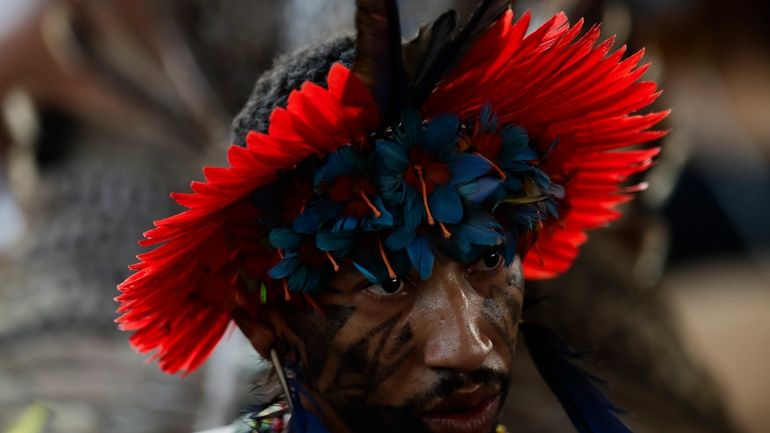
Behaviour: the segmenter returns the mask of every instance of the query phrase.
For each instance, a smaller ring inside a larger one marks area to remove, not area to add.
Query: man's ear
[[[273,346],[276,336],[275,330],[269,320],[257,320],[250,317],[245,311],[238,309],[233,314],[233,318],[237,325],[250,342],[257,352],[265,359],[269,359],[270,355],[270,350]]]

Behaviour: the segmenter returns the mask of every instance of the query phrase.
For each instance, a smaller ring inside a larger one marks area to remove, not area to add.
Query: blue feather
[[[299,233],[314,234],[329,220],[333,219],[338,216],[343,208],[343,204],[335,204],[332,202],[324,201],[315,203],[304,210],[292,223],[292,229]]]
[[[480,112],[479,119],[480,122],[484,131],[488,133],[495,133],[498,128],[498,118],[497,114],[493,112],[492,107],[490,103],[485,103],[482,107]]]
[[[358,230],[361,226],[361,219],[353,216],[340,216],[332,227],[332,232],[345,231],[351,231]]]
[[[434,262],[434,255],[428,241],[427,237],[423,235],[414,238],[412,242],[407,246],[407,250],[411,263],[418,272],[422,280],[427,280],[431,275]]]
[[[286,397],[291,398],[293,405],[293,409],[288,430],[289,433],[330,433],[319,418],[303,406],[301,396],[305,397],[306,401],[317,406],[317,402],[313,396],[305,390],[299,379],[300,374],[287,374],[287,381],[291,395]],[[287,365],[287,369],[295,372],[300,369],[292,365]]]
[[[482,210],[476,210],[468,215],[461,223],[452,228],[452,232],[458,239],[472,244],[490,246],[503,242],[502,228],[494,218],[486,212]]]
[[[301,264],[292,274],[288,276],[287,281],[288,287],[291,292],[307,292],[311,287],[307,284],[310,278],[314,273],[310,270],[308,266]]]
[[[451,182],[455,185],[479,178],[489,172],[491,167],[486,160],[477,156],[469,154],[462,154],[458,153],[447,158],[445,161],[451,173]]]
[[[332,253],[341,257],[350,254],[355,248],[357,243],[357,239],[361,234],[358,232],[336,232],[334,233],[319,233],[315,238],[316,246],[319,250]]]
[[[560,199],[564,199],[566,192],[564,186],[557,184],[553,183],[549,183],[548,187],[547,188],[547,192],[554,197]]]
[[[403,147],[398,143],[386,140],[378,140],[375,145],[375,151],[385,167],[398,173],[404,172],[407,168],[409,164],[409,159],[407,154]]]
[[[536,155],[530,146],[529,138],[526,130],[518,126],[511,125],[507,125],[500,131],[500,135],[503,141],[504,149],[510,152],[527,151],[531,152],[536,159]]]
[[[417,226],[421,223],[425,215],[424,207],[417,192],[412,187],[408,187],[405,192],[404,222],[406,228],[412,231],[416,230]]]
[[[453,224],[460,222],[463,216],[463,206],[460,197],[456,191],[450,186],[438,186],[433,192],[428,195],[428,200],[432,213],[436,220],[446,223]]]
[[[605,384],[605,382],[576,365],[571,361],[580,359],[580,355],[559,338],[555,332],[541,325],[525,323],[520,326],[531,356],[538,370],[551,390],[556,396],[579,433],[631,433],[631,430],[616,416],[622,412],[613,405],[597,386]]]
[[[472,249],[472,244],[468,240],[468,239],[457,235],[456,229],[453,231],[454,235],[451,241],[451,247],[449,251],[451,254],[453,260],[458,261],[462,263],[469,263],[474,261],[470,258],[473,254]]]
[[[362,159],[355,149],[350,146],[343,147],[327,156],[326,163],[315,173],[315,186],[317,187],[321,182],[331,180],[337,177],[362,171],[364,164]]]
[[[547,211],[550,216],[556,219],[560,218],[559,217],[559,210],[557,205],[555,201],[551,199],[545,201],[545,206]]]
[[[373,283],[377,283],[378,282],[378,278],[371,272],[367,269],[358,263],[354,261],[352,262],[355,268],[366,278],[371,282]]]
[[[531,173],[532,174],[532,178],[538,186],[542,189],[549,189],[551,184],[550,177],[544,172],[538,169],[534,169]]]
[[[400,250],[404,248],[412,242],[416,235],[416,233],[414,230],[410,230],[405,226],[400,227],[391,234],[388,237],[385,241],[385,246],[391,251],[395,251]]]
[[[274,247],[282,249],[298,249],[301,245],[303,240],[303,236],[287,228],[278,228],[270,231],[269,236],[269,241]]]
[[[406,190],[402,176],[377,176],[377,182],[380,192],[384,201],[390,206],[396,207],[401,205],[405,199]]]
[[[459,136],[459,118],[452,114],[443,114],[436,117],[429,122],[425,130],[425,139],[423,144],[423,148],[433,155],[438,157],[442,157],[446,156],[454,150]]]
[[[375,230],[380,229],[386,227],[390,227],[394,225],[394,220],[393,215],[389,212],[382,199],[378,195],[374,195],[371,199],[373,203],[381,213],[381,216],[378,218],[371,216],[367,219],[370,226],[367,226],[363,229],[368,230]]]
[[[517,177],[508,176],[504,182],[504,186],[507,191],[512,192],[519,192],[523,191],[524,187],[523,183]]]
[[[460,195],[474,205],[478,206],[500,188],[501,180],[485,177],[472,182],[469,182],[457,187],[457,190]]]
[[[269,270],[268,274],[271,278],[278,279],[285,278],[289,276],[296,271],[296,270],[301,264],[298,257],[298,253],[291,253],[293,254],[288,254],[278,263]]]
[[[406,148],[410,148],[422,140],[424,135],[422,123],[422,117],[419,111],[413,108],[408,107],[403,110],[401,128],[398,130],[394,131],[396,137]]]

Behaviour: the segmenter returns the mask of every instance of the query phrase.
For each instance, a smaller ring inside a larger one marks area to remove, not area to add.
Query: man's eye
[[[387,296],[391,296],[399,294],[403,291],[404,287],[403,280],[399,277],[391,279],[387,279],[379,284],[371,285],[364,289],[366,291],[374,295],[386,297]]]
[[[498,269],[502,264],[503,260],[501,252],[499,248],[493,248],[485,251],[477,261],[473,263],[469,269],[469,273],[488,272]]]

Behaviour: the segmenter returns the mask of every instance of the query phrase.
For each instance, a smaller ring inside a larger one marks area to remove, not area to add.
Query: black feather
[[[356,75],[370,90],[384,120],[389,121],[395,120],[399,115],[405,99],[407,90],[406,77],[403,67],[402,58],[402,45],[397,0],[357,0],[356,22],[357,30],[357,45],[353,71]]]
[[[456,24],[457,15],[454,10],[449,10],[432,23],[422,25],[416,37],[403,46],[403,51],[404,65],[407,76],[410,83],[418,83],[425,70],[425,66],[434,63],[437,56],[441,54],[447,44],[451,43],[453,38]]]
[[[413,84],[408,102],[411,107],[419,107],[433,90],[446,73],[486,30],[506,12],[510,6],[510,0],[483,0],[479,5],[456,37],[445,37],[443,33],[449,24],[449,18],[444,14],[433,25],[430,32],[421,32],[418,39],[424,34],[434,40],[428,42],[422,41],[417,44],[430,46],[431,50],[423,63],[421,70]],[[451,19],[450,34],[454,29],[454,19]]]
[[[589,373],[571,361],[581,359],[581,354],[577,353],[554,332],[546,327],[539,325],[523,323],[521,329],[531,356],[538,370],[563,407],[579,433],[631,433],[631,431],[618,417],[622,412],[613,405],[600,389],[598,385],[606,385],[605,381]]]

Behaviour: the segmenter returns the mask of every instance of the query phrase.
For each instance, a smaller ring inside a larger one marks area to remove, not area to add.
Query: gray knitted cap
[[[265,72],[259,77],[247,103],[233,121],[233,130],[232,143],[245,146],[245,137],[250,130],[266,133],[268,128],[270,115],[276,107],[285,107],[291,90],[299,89],[304,82],[310,81],[326,87],[326,77],[330,68],[334,63],[339,62],[348,67],[352,65],[355,53],[355,42],[353,36],[341,36],[326,42],[300,50],[294,53],[282,56],[277,59],[271,69]]]

